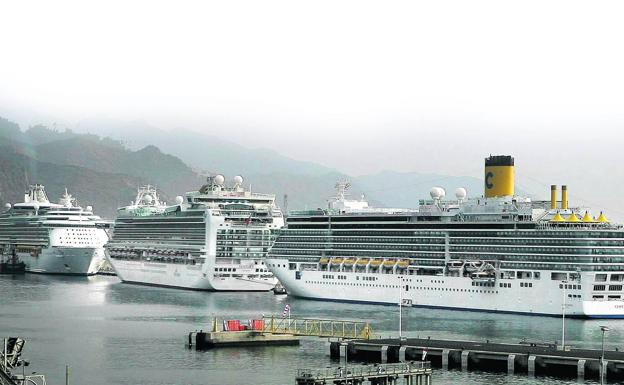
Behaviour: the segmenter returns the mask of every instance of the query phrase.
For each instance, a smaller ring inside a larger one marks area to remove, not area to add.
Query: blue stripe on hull
[[[509,314],[528,316],[533,316],[552,317],[561,318],[560,314],[537,313],[500,310],[478,309],[428,305],[419,305],[417,304],[410,307],[413,307],[446,310],[459,311],[482,312],[490,313]],[[312,297],[302,297],[294,295],[293,296],[304,299],[319,301],[323,301],[345,303],[379,305],[390,306],[397,306],[399,305],[385,302],[363,301],[359,300],[349,300],[331,299]],[[592,318],[590,319],[610,318],[614,319],[617,318],[624,319],[624,314],[620,315],[580,315],[566,314],[566,318],[585,319]]]

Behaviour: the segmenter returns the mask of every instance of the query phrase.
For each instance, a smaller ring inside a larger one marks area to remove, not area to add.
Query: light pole
[[[603,385],[604,383],[604,350],[605,334],[608,330],[609,332],[609,327],[605,326],[600,326],[600,328],[602,332],[602,346],[600,362],[600,372],[599,370],[600,378],[600,384]]]

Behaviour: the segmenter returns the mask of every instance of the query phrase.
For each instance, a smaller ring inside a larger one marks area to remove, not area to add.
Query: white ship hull
[[[107,258],[122,282],[129,283],[185,289],[212,291],[269,291],[276,285],[277,279],[273,277],[269,278],[255,278],[251,279],[231,277],[215,277],[207,266],[164,263],[132,260],[123,260],[112,258]]]
[[[581,275],[581,280],[573,285],[574,289],[565,289],[560,287],[561,281],[551,280],[549,271],[543,271],[541,279],[497,279],[493,287],[473,286],[478,283],[467,277],[386,274],[353,272],[334,272],[314,270],[298,271],[290,268],[291,263],[285,259],[267,259],[266,264],[292,296],[321,300],[397,305],[401,301],[412,306],[461,310],[561,316],[565,297],[566,316],[588,318],[624,318],[624,300],[592,300],[592,288],[593,274],[585,273]]]
[[[49,274],[84,275],[93,275],[97,273],[105,259],[103,247],[49,247],[41,250],[39,256],[34,256],[29,253],[18,253],[19,259],[25,263],[27,272]]]

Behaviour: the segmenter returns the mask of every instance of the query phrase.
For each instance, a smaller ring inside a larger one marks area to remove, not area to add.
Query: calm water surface
[[[33,363],[28,369],[47,375],[48,385],[64,384],[65,364],[71,365],[70,385],[132,384],[137,385],[183,384],[214,384],[224,385],[253,384],[270,385],[293,384],[297,368],[324,367],[337,364],[329,359],[328,342],[320,339],[305,340],[300,347],[263,347],[240,349],[232,348],[198,352],[185,348],[186,336],[189,331],[209,328],[212,317],[244,319],[258,318],[263,314],[281,313],[286,303],[290,303],[293,317],[335,318],[371,321],[376,334],[387,336],[398,330],[398,307],[329,303],[275,296],[270,293],[204,293],[121,284],[116,278],[99,276],[89,278],[27,275],[18,277],[0,276],[0,334],[21,336],[27,339],[24,356]],[[406,335],[516,342],[523,338],[553,341],[561,338],[561,319],[484,313],[417,309],[405,309],[404,328]],[[600,324],[610,325],[607,346],[624,348],[624,321],[610,320],[568,320],[566,340],[573,345],[600,347]],[[577,384],[577,382],[545,378],[530,379],[526,376],[435,370],[434,384],[524,384]]]

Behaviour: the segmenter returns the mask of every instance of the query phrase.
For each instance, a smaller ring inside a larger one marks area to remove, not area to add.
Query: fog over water
[[[482,174],[482,159],[490,153],[513,154],[517,159],[519,183],[547,196],[549,183],[569,184],[571,200],[609,210],[615,216],[624,218],[624,209],[619,209],[623,175],[619,150],[624,124],[624,52],[619,47],[624,31],[622,2],[532,1],[515,4],[494,1],[392,2],[351,1],[302,3],[283,1],[186,2],[182,5],[163,1],[105,2],[63,1],[55,2],[13,2],[4,4],[0,26],[5,60],[0,65],[0,114],[25,125],[57,123],[57,127],[78,127],[82,120],[101,117],[129,121],[139,120],[174,132],[180,127],[217,135],[250,147],[267,147],[294,158],[317,162],[353,175],[376,173],[386,169],[477,176]]]

